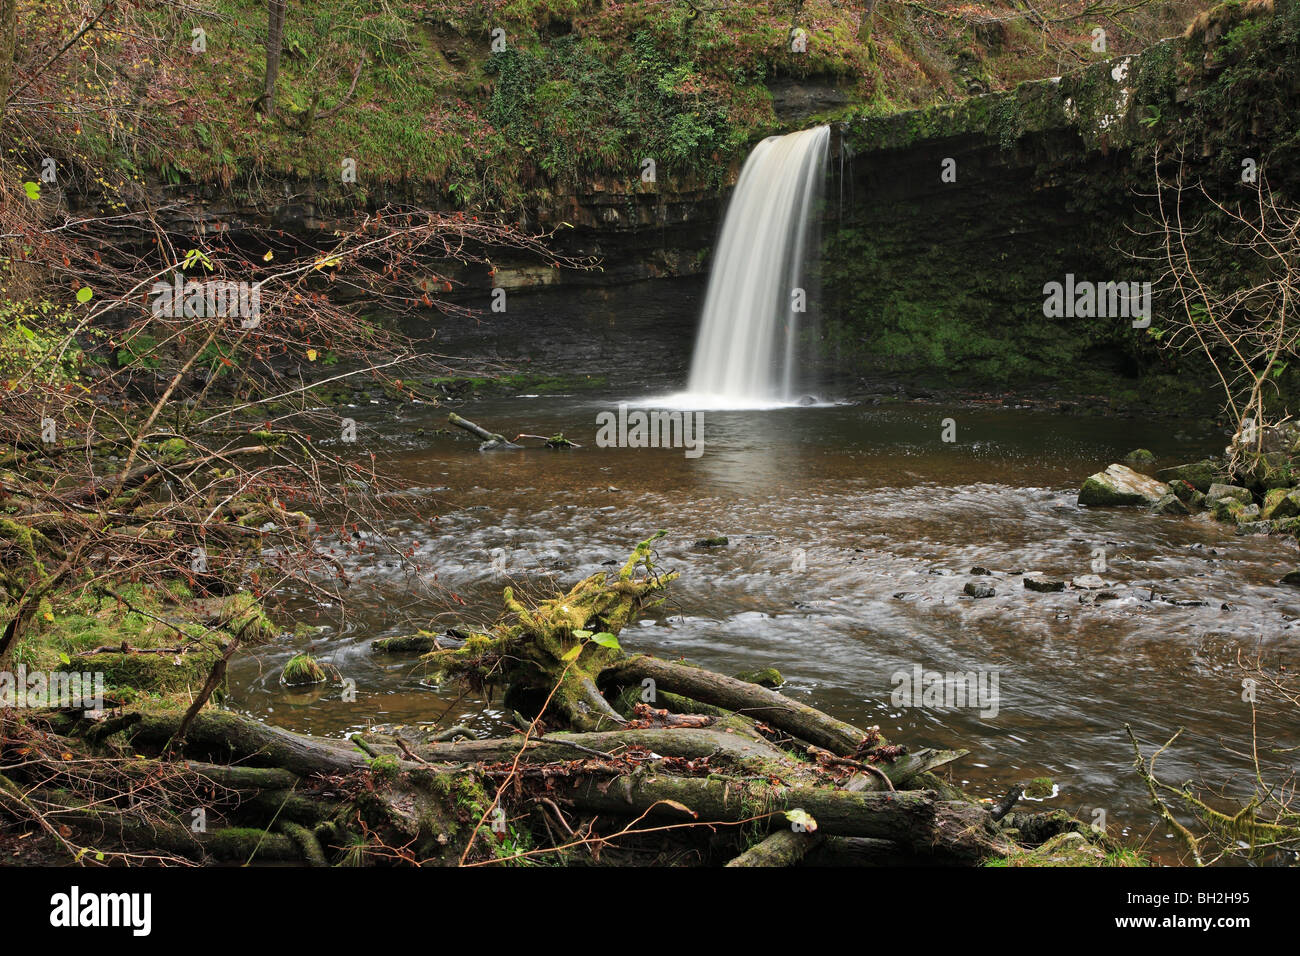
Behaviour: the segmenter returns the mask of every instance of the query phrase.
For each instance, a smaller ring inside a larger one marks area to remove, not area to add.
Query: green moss
[[[1093,842],[1076,832],[1067,832],[1055,836],[1037,848],[1028,849],[1005,856],[994,857],[985,862],[983,866],[996,868],[1023,867],[1144,867],[1149,865],[1146,859],[1135,850],[1124,848],[1108,848]]]
[[[325,669],[310,655],[304,653],[293,656],[285,665],[281,674],[280,681],[287,686],[299,686],[323,683],[328,679]]]
[[[785,682],[782,676],[776,668],[769,667],[757,670],[739,673],[735,675],[736,679],[768,688],[778,688]]]
[[[370,768],[378,777],[391,780],[397,777],[401,771],[399,759],[394,756],[385,754],[374,758],[370,762]]]
[[[1025,796],[1035,799],[1044,799],[1051,796],[1054,788],[1053,781],[1047,777],[1040,777],[1032,779],[1025,787]]]

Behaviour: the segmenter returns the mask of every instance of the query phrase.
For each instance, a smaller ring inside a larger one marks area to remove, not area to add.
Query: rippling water
[[[393,558],[353,559],[350,616],[286,595],[285,616],[324,628],[313,638],[293,639],[234,662],[232,704],[291,729],[336,735],[375,722],[467,722],[488,730],[502,716],[492,703],[424,685],[414,660],[369,654],[370,639],[454,622],[432,585],[448,588],[466,602],[462,615],[491,616],[506,582],[565,586],[625,558],[635,543],[662,527],[658,563],[681,574],[666,603],[622,635],[624,647],[689,660],[725,673],[773,665],[787,678],[784,692],[906,744],[970,748],[953,779],[979,795],[998,796],[1016,782],[1048,775],[1060,790],[1049,802],[1091,819],[1102,808],[1111,827],[1172,860],[1174,845],[1147,806],[1124,724],[1150,745],[1187,728],[1160,764],[1167,781],[1219,780],[1248,771],[1249,713],[1234,660],[1239,647],[1288,661],[1300,631],[1300,593],[1275,582],[1298,562],[1293,541],[1238,536],[1208,520],[1078,507],[1075,493],[1082,478],[1136,447],[1150,447],[1169,464],[1210,451],[1223,440],[1177,423],[1053,414],[1031,409],[907,403],[705,412],[705,453],[691,460],[679,449],[598,448],[594,443],[596,415],[626,401],[652,405],[682,382],[698,286],[655,283],[616,292],[514,299],[508,324],[447,329],[444,346],[501,361],[606,378],[603,385],[569,394],[503,395],[456,406],[467,417],[502,432],[563,433],[586,446],[579,450],[478,453],[475,442],[431,434],[445,421],[445,407],[355,409],[363,433],[406,485],[421,517],[395,519],[387,530],[412,554],[412,565]],[[892,674],[917,667],[939,672],[997,672],[1000,692],[996,717],[973,709],[904,708],[891,704]],[[279,669],[290,654],[309,646],[357,683],[357,701],[344,704],[337,689],[294,695],[277,685]],[[1066,579],[1092,572],[1098,549],[1105,549],[1108,601],[1087,590],[1040,594],[1023,589],[1021,573],[1035,570]],[[1283,747],[1300,744],[1297,722],[1265,715],[1259,728]],[[969,580],[993,585],[996,596],[977,600],[962,594]],[[727,547],[695,547],[697,539],[726,534]],[[946,418],[955,420],[957,443],[940,440]]]

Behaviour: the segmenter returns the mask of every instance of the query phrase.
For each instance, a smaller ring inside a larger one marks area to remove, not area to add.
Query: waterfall
[[[712,267],[688,383],[688,397],[698,407],[749,407],[792,403],[796,397],[800,311],[796,309],[795,290],[803,290],[805,306],[810,296],[802,283],[808,242],[816,235],[810,227],[824,179],[830,127],[821,127],[763,140],[751,153],[743,167],[724,220]]]

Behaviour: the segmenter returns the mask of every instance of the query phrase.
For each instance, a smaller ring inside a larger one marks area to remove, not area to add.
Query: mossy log
[[[975,804],[943,800],[933,791],[905,791],[885,793],[856,793],[817,788],[774,788],[767,784],[735,779],[687,778],[633,774],[613,779],[588,779],[562,797],[580,810],[636,816],[646,813],[656,817],[703,824],[748,820],[765,813],[776,813],[768,819],[784,824],[784,811],[802,810],[816,821],[817,831],[828,835],[869,837],[893,840],[918,852],[931,853],[968,863],[1008,851],[1011,845],[997,830],[985,809]]]
[[[191,756],[201,754],[209,760],[225,762],[239,761],[265,767],[277,767],[300,776],[324,773],[348,773],[369,767],[369,758],[344,742],[304,736],[228,712],[205,711],[198,714],[190,724],[183,751]],[[179,712],[146,715],[123,731],[134,745],[149,744],[161,748],[171,743],[182,719]]]
[[[652,597],[678,576],[674,573],[659,574],[651,563],[652,544],[663,532],[639,544],[616,576],[600,572],[581,581],[567,592],[546,600],[524,603],[508,586],[502,593],[507,616],[488,633],[471,633],[461,648],[434,651],[423,658],[444,675],[466,677],[477,683],[504,683],[516,692],[535,691],[547,697],[547,712],[573,730],[596,731],[623,724],[624,719],[598,690],[595,677],[623,657],[616,644],[604,644],[589,638],[600,633],[616,636],[630,620],[652,603]]]
[[[226,826],[199,832],[178,822],[153,816],[146,818],[127,811],[110,810],[72,801],[66,794],[38,789],[31,794],[33,802],[61,808],[49,815],[54,822],[75,828],[87,838],[101,844],[106,838],[117,845],[198,860],[208,857],[223,861],[250,862],[257,860],[270,861],[300,861],[304,858],[301,849],[287,836],[259,828]]]
[[[600,681],[639,685],[645,679],[653,680],[656,691],[661,689],[748,716],[843,756],[853,755],[865,746],[876,746],[885,743],[878,733],[865,731],[762,686],[712,672],[643,655],[638,655],[617,663],[600,674]]]
[[[825,836],[819,832],[807,833],[799,833],[792,830],[777,830],[726,865],[730,868],[761,867],[779,867],[792,866],[800,863],[807,854],[824,842]]]
[[[484,763],[513,760],[517,754],[524,763],[543,763],[572,760],[595,755],[614,757],[630,748],[648,750],[661,756],[694,759],[706,757],[724,757],[738,765],[756,765],[765,761],[789,761],[788,755],[766,741],[702,728],[680,728],[609,731],[577,734],[553,733],[526,743],[520,738],[490,739],[418,746],[413,749],[416,754],[431,763],[465,762]],[[401,752],[397,747],[371,735],[368,741],[396,757]]]

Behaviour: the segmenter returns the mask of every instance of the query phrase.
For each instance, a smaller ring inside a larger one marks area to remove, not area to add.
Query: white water
[[[806,300],[811,294],[802,281],[811,223],[824,178],[830,127],[824,126],[763,140],[745,162],[725,216],[711,272],[686,393],[674,397],[672,404],[698,408],[758,408],[792,404],[797,398],[799,311],[795,310],[794,290],[803,288]]]

